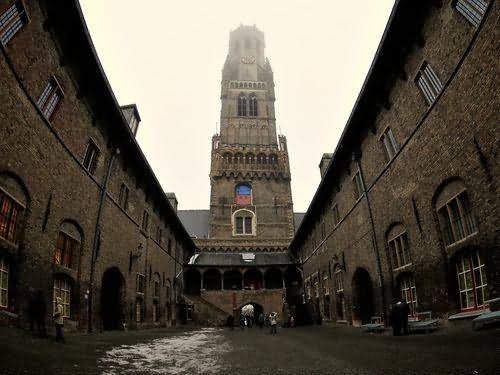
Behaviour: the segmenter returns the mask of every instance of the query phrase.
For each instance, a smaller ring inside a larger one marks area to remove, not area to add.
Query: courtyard
[[[432,334],[403,337],[391,337],[389,330],[382,334],[369,334],[352,327],[333,325],[301,327],[292,329],[280,329],[277,335],[270,335],[267,329],[251,328],[244,331],[215,328],[183,327],[124,332],[114,331],[90,335],[78,333],[68,334],[64,344],[56,343],[52,337],[45,340],[33,337],[30,332],[4,328],[0,331],[3,339],[0,344],[2,374],[101,374],[105,375],[126,374],[393,374],[497,374],[500,366],[500,330],[472,331],[467,323],[462,326],[444,328]]]

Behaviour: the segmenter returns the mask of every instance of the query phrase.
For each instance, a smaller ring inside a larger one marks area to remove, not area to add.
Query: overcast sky
[[[241,24],[255,25],[265,33],[267,55],[274,71],[276,98],[277,129],[287,136],[291,168],[294,211],[306,211],[320,180],[318,165],[323,152],[333,152],[365,78],[388,19],[394,0],[368,0],[356,1],[334,0],[256,0],[248,1],[222,0],[175,1],[166,0],[80,0],[95,47],[116,96],[120,104],[136,103],[142,119],[138,133],[138,140],[164,190],[176,192],[180,209],[209,209],[209,178],[211,139],[220,117],[220,91],[221,71],[228,49],[229,32]]]

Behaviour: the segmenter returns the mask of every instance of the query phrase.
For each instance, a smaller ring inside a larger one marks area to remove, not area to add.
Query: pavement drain
[[[230,350],[230,346],[223,337],[220,329],[210,328],[205,328],[200,330],[188,332],[181,335],[156,339],[148,342],[131,345],[124,345],[110,349],[97,361],[103,375],[134,374],[142,373],[155,374],[214,374],[220,372],[222,364],[219,360],[220,356]]]

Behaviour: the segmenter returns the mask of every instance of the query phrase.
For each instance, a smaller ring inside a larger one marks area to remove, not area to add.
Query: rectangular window
[[[70,318],[71,292],[71,284],[67,279],[63,278],[57,278],[54,280],[53,295],[53,310],[56,311],[57,302],[56,297],[60,297],[62,301],[63,313],[63,317]]]
[[[96,144],[90,139],[87,145],[86,151],[84,156],[83,163],[84,168],[92,174],[94,174],[97,164],[98,159],[100,152]]]
[[[399,235],[393,239],[388,242],[393,258],[393,264],[394,268],[398,268],[410,264],[411,262],[407,233],[403,231],[403,233]]]
[[[143,274],[137,273],[136,282],[136,292],[142,294],[144,294],[145,286],[145,277]]]
[[[142,299],[138,298],[136,299],[135,310],[136,322],[138,323],[142,321]]]
[[[0,257],[0,307],[4,307],[4,308],[8,307],[8,293],[9,273],[9,265],[6,258],[4,257]]]
[[[472,213],[472,209],[465,190],[449,201],[445,205],[438,209],[438,215],[446,245],[450,245],[467,237],[477,232],[477,227]]]
[[[63,96],[63,92],[58,82],[55,77],[51,77],[48,82],[45,88],[41,94],[37,101],[37,105],[42,112],[49,121],[52,117],[59,103]]]
[[[457,10],[460,13],[470,22],[473,26],[478,27],[486,11],[488,5],[486,1],[482,0],[454,0],[453,5]]]
[[[123,183],[122,182],[120,189],[119,200],[119,204],[121,208],[122,208],[126,211],[128,207],[129,188]]]
[[[392,159],[395,155],[399,149],[399,146],[393,134],[392,130],[388,127],[384,132],[381,137],[380,139],[384,146],[384,150],[388,161],[392,160]]]
[[[0,189],[0,236],[6,240],[13,243],[17,243],[17,239],[19,228],[19,222],[23,212],[23,207],[12,198]]]
[[[15,1],[3,11],[0,15],[0,42],[5,46],[23,26],[27,24],[29,20],[23,1]]]
[[[338,206],[338,204],[334,204],[332,209],[333,215],[333,222],[336,227],[340,221],[340,216]]]
[[[355,199],[358,200],[361,196],[363,192],[363,187],[361,179],[360,172],[358,171],[353,178],[353,182],[354,194]]]
[[[339,267],[335,272],[335,281],[336,293],[340,293],[344,291],[343,282],[343,272]]]
[[[463,256],[458,259],[456,264],[458,281],[460,302],[461,310],[473,310],[483,308],[485,307],[485,302],[487,299],[487,281],[484,266],[477,251],[473,252],[473,253]]]
[[[77,253],[78,241],[77,241],[63,232],[59,232],[59,234],[54,255],[54,263],[63,266],[67,268],[72,268],[73,264],[73,254]]]
[[[142,224],[142,229],[146,232],[148,231],[149,223],[149,215],[147,211],[145,209],[143,213]]]
[[[156,240],[161,246],[162,238],[162,230],[160,226],[158,225],[156,233]]]
[[[402,298],[403,302],[404,301],[408,304],[409,308],[409,316],[416,317],[417,307],[417,296],[414,278],[412,275],[401,278],[400,286]]]
[[[159,281],[155,281],[154,284],[154,296],[155,298],[159,298],[160,294],[160,285]]]
[[[429,64],[425,61],[416,77],[415,81],[420,90],[429,104],[432,104],[438,95],[442,91],[443,86],[440,80]]]

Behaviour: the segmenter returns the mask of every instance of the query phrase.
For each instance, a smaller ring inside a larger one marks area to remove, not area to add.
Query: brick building
[[[299,286],[300,274],[288,252],[288,246],[294,233],[295,222],[301,215],[294,215],[291,193],[289,159],[285,136],[277,134],[274,106],[275,98],[273,72],[269,61],[264,54],[265,43],[264,34],[254,26],[241,25],[230,33],[229,50],[222,72],[220,133],[213,136],[212,141],[210,178],[211,190],[209,210],[180,211],[179,216],[193,237],[200,252],[191,261],[185,274],[188,288],[191,294],[201,294],[203,300],[208,301],[227,314],[231,314],[245,303],[252,302],[258,309],[283,311],[283,294],[287,286]]]
[[[117,329],[124,323],[131,327],[174,324],[182,298],[183,281],[180,275],[184,263],[194,251],[194,244],[177,217],[175,196],[164,192],[135,139],[140,119],[136,105],[119,107],[94,50],[78,1],[23,1],[0,0],[0,140],[0,315],[7,319],[17,319],[22,326],[26,324],[30,294],[33,289],[41,290],[47,303],[47,319],[51,320],[53,298],[62,296],[67,325],[82,329]]]
[[[387,317],[390,303],[398,299],[407,300],[412,315],[425,311],[449,320],[476,316],[488,308],[496,308],[500,295],[499,216],[499,175],[498,79],[499,75],[498,30],[499,6],[495,0],[415,1],[398,0],[395,5],[370,70],[334,154],[324,154],[320,165],[322,180],[290,246],[291,250],[302,261],[307,299],[317,312],[327,318],[359,324],[370,320],[372,316]]]

